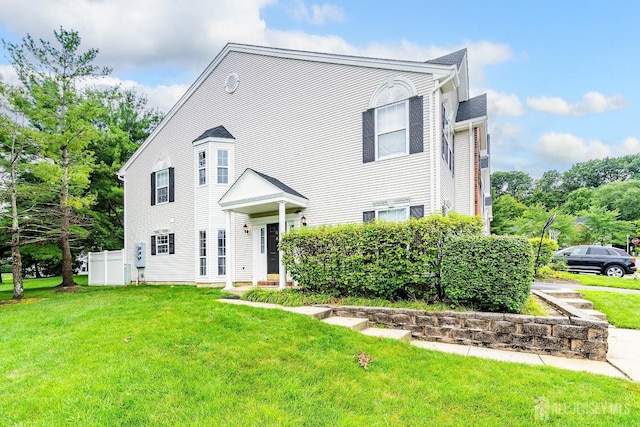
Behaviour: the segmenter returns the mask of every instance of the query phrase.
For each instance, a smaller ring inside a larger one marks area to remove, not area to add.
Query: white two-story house
[[[277,246],[279,236],[294,227],[363,222],[375,219],[398,220],[450,211],[483,216],[488,233],[491,211],[486,95],[469,98],[469,81],[466,49],[426,62],[393,60],[298,51],[228,43],[119,172],[125,184],[125,253],[134,275],[149,282],[224,285],[275,282],[284,287],[286,275]]]

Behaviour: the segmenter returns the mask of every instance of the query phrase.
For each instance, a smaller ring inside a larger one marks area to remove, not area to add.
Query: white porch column
[[[225,233],[226,241],[225,266],[225,273],[226,282],[224,290],[228,290],[233,289],[232,278],[232,265],[231,258],[234,252],[231,242],[232,242],[231,235],[231,211],[227,210],[225,213],[225,225],[226,229]]]
[[[282,200],[279,204],[279,235],[278,242],[282,237],[286,230],[286,211],[285,207],[286,203]],[[286,285],[286,273],[285,268],[283,264],[283,251],[279,249],[279,289],[285,289]]]

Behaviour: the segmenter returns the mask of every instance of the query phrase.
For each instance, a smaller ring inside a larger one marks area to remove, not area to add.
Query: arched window
[[[411,81],[401,76],[391,76],[375,90],[370,99],[368,111],[363,112],[363,163],[410,154],[418,153],[423,151],[423,98],[417,95],[417,90]]]
[[[175,173],[168,156],[161,154],[156,157],[153,166],[151,176],[151,205],[154,205],[174,202],[175,198],[175,187],[174,183],[175,179]]]

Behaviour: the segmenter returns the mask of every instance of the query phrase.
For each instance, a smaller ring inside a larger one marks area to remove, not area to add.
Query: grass
[[[23,284],[25,291],[29,290],[46,289],[56,287],[62,283],[61,277],[50,277],[46,278],[36,279],[32,278],[23,280]],[[9,299],[13,296],[11,294],[13,291],[13,285],[12,278],[10,273],[4,273],[2,276],[4,283],[0,283],[0,301],[2,301],[3,291],[9,291],[10,293],[8,297]],[[88,281],[88,275],[78,275],[74,277],[74,281],[79,285],[87,285]]]
[[[573,426],[640,425],[640,384],[592,374],[486,360],[428,351],[399,342],[374,338],[291,313],[218,303],[220,290],[179,286],[103,287],[84,287],[82,292],[56,293],[44,286],[33,285],[26,293],[31,303],[0,305],[0,425],[223,425],[227,426],[272,425],[292,426],[307,425],[382,425]],[[548,420],[537,420],[534,414],[543,401]],[[359,366],[358,356],[372,357],[367,370]],[[11,299],[11,291],[0,291],[0,299]],[[598,413],[587,410],[597,405]]]
[[[606,314],[608,321],[613,325],[620,328],[635,329],[640,329],[640,295],[630,294],[622,294],[614,292],[598,291],[590,291],[580,291],[583,296],[594,304],[596,309]]]
[[[552,278],[563,279],[573,283],[579,283],[588,286],[597,286],[618,288],[625,289],[633,289],[640,290],[640,278],[633,276],[634,277],[620,278],[610,277],[601,275],[587,274],[580,274],[564,272],[555,272],[552,274]]]

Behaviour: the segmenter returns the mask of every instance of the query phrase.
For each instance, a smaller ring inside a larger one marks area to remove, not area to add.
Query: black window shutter
[[[375,111],[374,109],[370,109],[362,112],[363,120],[362,124],[363,128],[363,163],[366,163],[375,161],[375,121],[374,117]]]
[[[152,235],[151,238],[151,255],[156,255],[156,236]]]
[[[409,126],[410,148],[410,154],[423,152],[423,97],[421,96],[409,99]]]
[[[175,244],[174,233],[170,233],[168,236],[169,252],[169,254],[174,254],[175,252]]]
[[[152,206],[156,204],[156,173],[152,171],[151,176],[151,204]]]
[[[367,211],[363,212],[363,222],[372,222],[375,218],[375,211]]]
[[[175,198],[174,181],[175,181],[174,177],[175,175],[174,168],[170,166],[169,171],[169,202],[174,202]]]
[[[412,218],[419,219],[423,217],[424,217],[424,205],[418,205],[414,206],[410,206],[410,215]]]

